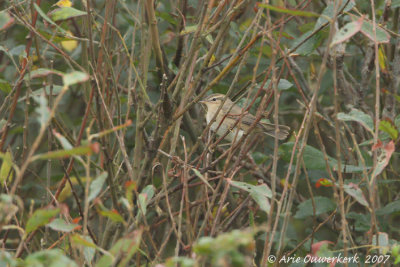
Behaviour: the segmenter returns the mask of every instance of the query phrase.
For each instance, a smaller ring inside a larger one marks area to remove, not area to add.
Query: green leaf
[[[59,214],[60,210],[61,209],[57,208],[55,209],[39,209],[35,211],[29,219],[26,225],[25,230],[25,235],[27,235],[40,227],[45,225],[48,224],[53,217]]]
[[[22,266],[34,267],[32,266],[39,267],[77,267],[78,265],[72,260],[65,256],[63,251],[59,249],[54,249],[50,250],[45,250],[33,253],[28,255],[25,260],[25,264]]]
[[[400,7],[400,0],[392,0],[391,7],[393,9]]]
[[[367,114],[361,111],[356,109],[352,109],[349,114],[342,113],[338,113],[337,116],[338,119],[344,121],[355,121],[359,123],[367,130],[372,134],[374,133],[373,119]]]
[[[400,255],[396,256],[395,261],[394,259],[394,264],[396,264],[400,263]]]
[[[93,259],[95,255],[96,250],[95,249],[95,248],[84,246],[83,251],[86,262],[88,263],[92,262]],[[94,243],[90,236],[81,236],[81,237],[90,243]]]
[[[363,232],[367,232],[370,228],[370,221],[371,223],[370,216],[361,213],[360,214],[353,212],[349,212],[346,216],[347,219],[351,219],[355,220],[354,223],[354,227],[356,231]]]
[[[9,252],[5,251],[1,251],[0,254],[0,266],[15,267],[20,266],[17,261]]]
[[[90,236],[82,235],[78,234],[74,234],[71,236],[71,240],[76,244],[83,246],[83,250],[85,259],[89,264],[93,259],[95,254],[95,250],[99,250],[103,252],[104,254],[104,250],[103,250],[96,245],[93,241]]]
[[[321,32],[314,33],[313,31],[308,31],[302,35],[298,38],[295,39],[290,49],[291,51],[301,55],[310,55],[320,44],[323,38],[323,36]],[[303,41],[306,40],[305,42]],[[301,44],[300,46],[298,45]]]
[[[398,115],[397,115],[394,122],[395,125],[399,130],[400,126],[400,114]]]
[[[326,170],[326,164],[323,152],[311,146],[307,145],[306,144],[303,154],[302,158],[305,164],[307,169],[316,170]],[[279,148],[280,157],[285,161],[290,162],[290,160],[294,144],[293,142],[283,143]],[[341,165],[341,171],[345,173],[353,173],[362,172],[365,168],[362,166],[347,165],[343,163]],[[334,170],[338,170],[338,164],[336,159],[331,157],[327,155],[328,164]],[[296,150],[295,155],[294,163],[297,163],[297,152]],[[366,166],[366,169],[370,169],[372,167]]]
[[[278,90],[286,90],[294,86],[293,85],[292,83],[285,79],[280,79],[277,88],[278,86]],[[265,87],[266,88],[268,87],[271,81],[270,79],[268,80],[267,81]]]
[[[64,73],[53,69],[39,68],[30,72],[28,76],[27,74],[24,79],[37,78],[45,77],[51,74],[55,74],[63,77]]]
[[[12,91],[12,87],[11,86],[8,82],[8,81],[1,79],[0,80],[0,90],[7,94],[8,94]]]
[[[74,224],[68,223],[62,219],[57,218],[55,219],[47,225],[47,226],[56,231],[66,232],[70,232],[80,225],[76,224]]]
[[[48,85],[44,87],[36,90],[27,96],[30,97],[38,97],[43,94],[48,95],[49,95],[51,92],[52,96],[57,95],[61,92],[63,87],[58,85],[53,85],[52,91],[51,89],[50,91],[50,86]],[[18,98],[18,102],[22,102],[26,100],[26,96],[21,96],[23,97]]]
[[[400,102],[400,95],[394,94],[393,95],[397,102]]]
[[[287,80],[285,79],[280,79],[278,85],[278,89],[281,90],[286,90],[294,86],[293,85],[293,84]]]
[[[344,191],[351,196],[358,202],[362,205],[368,207],[369,207],[369,205],[363,194],[362,190],[355,184],[351,183],[344,185]]]
[[[97,153],[96,143],[93,143],[85,146],[74,148],[70,142],[63,136],[59,133],[54,130],[53,129],[53,133],[56,138],[60,143],[63,148],[64,148],[64,152],[69,151],[68,153],[72,154],[75,153],[74,155],[71,155],[85,166],[85,162],[84,161],[79,155],[80,152],[88,154],[87,151],[87,146],[89,147],[91,151],[89,154],[93,152]],[[79,149],[77,150],[74,149]]]
[[[38,96],[40,97],[34,97],[34,99],[39,105],[35,110],[39,115],[39,122],[41,126],[41,127],[45,127],[50,118],[50,111],[48,107],[48,103],[46,97],[43,95]]]
[[[98,212],[103,216],[108,218],[115,222],[125,223],[123,222],[125,222],[123,218],[116,210],[112,210],[100,209]]]
[[[6,55],[13,61],[13,55],[11,55],[11,54],[7,48],[1,45],[0,46],[0,52],[2,51]],[[14,63],[15,65],[15,62]]]
[[[363,17],[361,17],[356,21],[355,21],[348,23],[338,31],[335,34],[332,40],[331,46],[341,43],[348,40],[349,39],[361,30],[363,22]]]
[[[108,267],[112,266],[113,261],[113,257],[110,255],[105,254],[105,255],[102,256],[96,264],[95,267]]]
[[[55,131],[53,131],[53,133],[56,138],[60,143],[62,147],[66,150],[69,150],[74,148],[72,144],[63,136],[59,133]]]
[[[147,185],[142,191],[139,195],[138,199],[139,203],[138,217],[140,213],[141,214],[146,215],[147,211],[147,206],[149,202],[154,195],[155,191],[155,189],[153,185]]]
[[[361,31],[364,35],[370,39],[375,42],[375,41],[379,43],[388,43],[390,39],[390,35],[382,28],[377,25],[376,26],[376,40],[373,30],[373,26],[372,22],[366,21],[365,20],[362,26]]]
[[[97,196],[100,192],[106,179],[108,175],[108,173],[106,172],[102,172],[97,178],[91,182],[90,187],[90,189],[88,199],[89,202],[96,198]]]
[[[65,74],[64,73],[63,80],[63,84],[66,86],[70,86],[74,84],[84,82],[88,80],[89,79],[89,75],[83,72],[75,71],[73,71],[73,72]]]
[[[206,236],[204,236],[199,239],[197,243],[194,247],[194,250],[196,254],[202,254],[204,255],[211,254],[213,250],[212,249],[214,246],[214,242],[215,244],[214,238]]]
[[[400,263],[400,246],[397,241],[396,244],[393,245],[391,249],[391,253],[392,255],[395,259],[394,264]]]
[[[92,144],[88,144],[90,145],[86,145],[77,147],[71,149],[61,150],[51,151],[46,153],[35,155],[32,159],[32,161],[40,159],[53,159],[66,158],[72,156],[90,155],[94,152]]]
[[[180,35],[183,35],[191,33],[196,31],[198,27],[197,23],[196,25],[194,25],[186,26],[185,29],[183,29],[180,33]]]
[[[393,125],[390,121],[382,120],[381,119],[379,126],[379,130],[388,133],[392,140],[397,140],[398,136],[398,130],[397,130],[395,125]]]
[[[257,164],[264,164],[267,160],[271,158],[271,156],[261,152],[257,151],[256,151],[252,153],[252,156],[254,160],[256,163]]]
[[[272,197],[272,192],[268,187],[266,184],[257,185],[257,186],[248,183],[230,180],[230,184],[233,186],[243,190],[250,193],[250,195],[254,200],[260,207],[261,210],[267,213],[270,211],[270,206],[269,201],[268,199]]]
[[[124,237],[119,239],[115,244],[109,251],[110,253],[116,257],[121,257],[119,265],[120,267],[129,266],[129,262],[134,255],[139,249],[139,246],[141,241],[142,231],[139,230],[132,233],[127,236]]]
[[[216,263],[221,262],[223,256],[230,255],[234,255],[238,257],[244,256],[238,253],[240,247],[245,247],[255,242],[253,236],[256,232],[249,230],[232,230],[234,231],[219,234],[215,238],[206,236],[199,239],[197,243],[193,247],[193,251],[198,255],[210,257],[215,264],[211,264],[206,266],[222,266]],[[249,265],[243,264],[233,264],[227,266],[247,266]],[[230,262],[234,257],[229,257]]]
[[[255,185],[244,182],[236,181],[230,181],[230,184],[233,186],[243,190],[250,193],[254,192],[262,195],[268,198],[270,198],[272,197],[272,193],[270,189],[267,187],[263,187],[266,185]]]
[[[272,194],[271,191],[266,184],[262,184],[255,187],[253,191],[250,194],[250,195],[259,206],[261,210],[267,213],[271,212],[270,211],[270,203],[268,199],[269,198],[271,198]]]
[[[378,237],[375,233],[372,238],[372,245],[374,246],[378,246],[379,248],[379,252],[381,255],[385,255],[389,250],[389,238],[387,233],[383,232],[378,232]]]
[[[64,29],[59,26],[45,14],[39,6],[35,3],[34,2],[34,7],[37,12],[49,23],[57,28],[61,32],[65,34],[68,34]]]
[[[395,214],[399,214],[400,212],[400,200],[396,200],[396,201],[391,202],[386,205],[385,207],[381,208],[376,211],[376,214],[380,216],[383,215]]]
[[[2,154],[2,162],[0,170],[0,181],[2,187],[6,181],[7,182],[11,177],[12,179],[12,173],[10,173],[12,169],[13,166],[12,157],[11,153],[8,151],[4,153],[0,153]]]
[[[6,51],[8,51],[7,55],[16,56],[20,58],[22,58],[27,57],[26,50],[25,52],[26,46],[24,45],[20,45],[13,47],[10,49]],[[4,47],[0,47],[0,50],[3,50]],[[11,60],[11,57],[10,58]]]
[[[79,234],[73,234],[71,237],[72,241],[85,247],[93,248],[97,249],[97,246],[90,240],[92,239],[88,239],[84,236]]]
[[[320,26],[326,23],[330,23],[328,19],[333,19],[335,11],[335,2],[329,2],[329,3],[323,11],[317,22],[314,27],[314,30],[318,29]],[[351,1],[341,1],[341,5],[337,10],[339,11],[343,9],[343,12],[347,12],[351,10],[355,5],[355,1],[353,0],[349,0]]]
[[[156,15],[156,17],[159,17],[166,21],[175,26],[178,24],[177,19],[170,14],[171,13],[165,12],[155,11]]]
[[[212,45],[214,42],[213,38],[211,34],[207,34],[205,37],[206,40]]]
[[[336,209],[336,204],[330,199],[326,197],[321,197],[319,196],[314,198],[315,206],[315,216],[317,216],[326,213],[331,212]],[[312,201],[313,200],[309,199],[300,204],[296,213],[294,217],[294,218],[299,219],[304,219],[314,215],[313,212],[313,208]]]
[[[261,7],[275,11],[281,13],[289,14],[295,16],[315,17],[319,17],[321,15],[316,13],[307,11],[299,10],[286,9],[281,7],[278,7],[267,4],[258,4],[259,7]]]
[[[302,158],[305,164],[307,169],[324,170],[326,169],[326,161],[325,161],[323,152],[311,146],[307,145],[306,146],[303,153],[303,158]],[[282,158],[284,160],[288,162],[290,161],[291,156],[294,144],[293,142],[283,143],[279,148],[279,151]],[[328,162],[330,166],[336,166],[338,162],[334,159],[328,156]],[[296,162],[297,150],[296,152],[295,160]]]
[[[72,7],[61,7],[51,12],[51,17],[54,21],[65,20],[70,18],[82,16],[87,15],[87,13],[83,11],[76,9]]]

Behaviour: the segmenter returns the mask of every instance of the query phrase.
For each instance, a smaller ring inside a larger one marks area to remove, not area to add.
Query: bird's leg
[[[211,139],[212,135],[213,137],[213,132],[210,128],[209,130],[208,137],[209,146],[208,144],[207,149],[210,154],[214,154],[213,153],[215,150],[215,146],[212,140]]]

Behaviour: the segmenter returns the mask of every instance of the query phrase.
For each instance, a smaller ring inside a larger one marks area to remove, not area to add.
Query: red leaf
[[[327,187],[332,187],[333,185],[332,181],[328,180],[330,179],[324,178],[320,178],[316,183],[315,185],[317,189],[318,188],[322,186]]]
[[[134,185],[134,182],[132,181],[126,181],[125,183],[125,187],[129,188],[133,183]]]
[[[112,209],[111,212],[113,212],[115,214],[119,215],[118,211],[116,209]]]
[[[391,156],[395,150],[395,146],[393,140],[392,140],[384,146],[384,149],[386,153],[386,165],[388,164],[391,157]]]
[[[100,152],[100,144],[97,142],[90,144],[90,147],[93,152],[97,154],[98,153]]]
[[[378,139],[378,143],[373,145],[372,147],[372,151],[373,151],[379,148],[382,148],[383,145],[381,140]]]
[[[364,16],[361,16],[358,20],[348,23],[335,34],[332,41],[331,46],[341,43],[348,40],[349,39],[361,30],[363,24]]]
[[[130,126],[132,124],[132,120],[130,119],[126,121],[128,122],[125,123],[126,126]]]
[[[78,217],[73,219],[72,218],[72,223],[77,224],[79,223],[82,218],[83,217]]]
[[[332,241],[324,240],[313,244],[311,247],[311,251],[312,255],[317,255],[317,253],[320,249],[322,245],[327,244],[335,244]]]

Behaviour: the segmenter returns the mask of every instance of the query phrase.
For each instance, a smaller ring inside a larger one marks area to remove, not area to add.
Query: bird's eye
[[[212,101],[216,101],[216,98],[212,98]]]

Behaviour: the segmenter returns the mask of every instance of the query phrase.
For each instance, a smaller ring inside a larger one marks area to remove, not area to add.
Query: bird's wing
[[[241,118],[240,122],[238,124],[240,128],[245,131],[253,124],[256,118],[256,117],[249,113],[244,114],[246,115],[241,116],[243,112],[241,108],[237,107],[233,107],[226,117],[235,120],[235,121],[240,119]],[[263,122],[258,122],[256,126],[253,130],[259,132],[257,131],[261,131],[268,135],[273,136],[275,136],[275,124]],[[286,139],[289,133],[290,129],[288,126],[284,125],[278,125],[278,133],[277,135],[280,140]]]
[[[237,124],[241,124],[247,126],[246,128],[252,125],[254,122],[256,118],[251,114],[241,108],[237,106],[234,106],[231,110],[226,116],[228,118],[230,118],[236,121],[240,119],[240,122]]]

